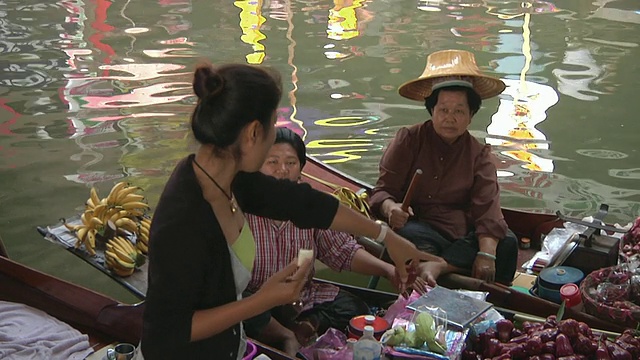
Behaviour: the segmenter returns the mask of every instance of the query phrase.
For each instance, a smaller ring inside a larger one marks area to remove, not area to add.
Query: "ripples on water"
[[[215,63],[237,61],[275,66],[283,74],[285,93],[279,112],[279,123],[293,128],[304,136],[310,154],[372,184],[377,179],[377,164],[385,146],[399,128],[427,119],[422,105],[398,97],[397,86],[421,74],[427,54],[440,49],[457,48],[473,51],[482,70],[504,79],[510,87],[497,99],[488,100],[472,122],[471,133],[492,145],[500,160],[499,171],[505,206],[535,211],[561,211],[577,216],[593,214],[602,202],[609,204],[614,221],[627,221],[640,213],[640,194],[637,143],[639,105],[637,101],[639,16],[635,0],[558,3],[543,1],[400,1],[380,0],[196,2],[192,0],[82,1],[0,1],[0,106],[1,232],[15,258],[74,278],[70,257],[61,252],[54,258],[44,253],[58,250],[41,241],[33,227],[54,223],[60,217],[77,213],[93,184],[104,194],[115,181],[125,178],[144,188],[152,207],[176,161],[192,150],[187,121],[195,99],[190,92],[190,73],[203,57]]]

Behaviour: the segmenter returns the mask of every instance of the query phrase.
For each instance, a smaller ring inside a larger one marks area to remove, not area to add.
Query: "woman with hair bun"
[[[384,240],[400,277],[404,285],[420,260],[442,260],[434,256],[418,251],[414,245],[377,223],[342,205],[334,198],[307,185],[276,179],[258,172],[275,138],[276,110],[282,95],[279,75],[267,68],[241,64],[229,64],[219,66],[201,65],[195,71],[193,85],[198,101],[191,117],[191,130],[200,145],[195,154],[189,155],[177,164],[164,189],[156,209],[150,235],[148,290],[146,300],[141,348],[144,359],[242,359],[246,344],[241,322],[276,306],[297,301],[311,268],[311,261],[304,261],[299,265],[295,259],[265,282],[256,293],[243,299],[242,293],[249,282],[255,256],[255,241],[245,218],[245,212],[279,220],[289,220],[301,228],[328,228]]]

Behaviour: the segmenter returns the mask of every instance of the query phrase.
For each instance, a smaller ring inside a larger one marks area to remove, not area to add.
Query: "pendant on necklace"
[[[232,196],[231,200],[230,198],[230,209],[233,215],[234,214],[237,212],[237,206],[235,202],[235,197]]]

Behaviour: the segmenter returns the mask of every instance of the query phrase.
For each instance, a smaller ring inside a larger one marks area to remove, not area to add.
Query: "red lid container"
[[[348,330],[348,338],[358,339],[362,336],[364,331],[364,327],[368,325],[372,326],[374,329],[374,337],[379,340],[382,335],[385,331],[389,329],[389,323],[385,320],[383,318],[372,315],[360,315],[352,318],[349,323]]]
[[[562,300],[564,301],[567,308],[573,307],[582,303],[582,300],[579,288],[576,284],[572,283],[564,284],[560,289],[560,295]]]

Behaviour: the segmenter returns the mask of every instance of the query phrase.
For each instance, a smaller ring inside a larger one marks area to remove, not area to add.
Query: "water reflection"
[[[3,202],[19,204],[0,213],[14,246],[33,233],[33,226],[54,208],[68,216],[86,197],[85,183],[107,188],[117,179],[125,178],[144,187],[152,205],[176,160],[189,151],[188,118],[195,100],[190,89],[191,73],[198,58],[208,58],[214,63],[236,61],[274,66],[283,74],[284,96],[278,112],[278,125],[291,127],[305,138],[310,153],[371,184],[378,176],[378,162],[384,148],[399,128],[428,119],[423,104],[406,101],[397,94],[397,86],[421,72],[426,56],[436,50],[455,48],[473,51],[482,70],[504,79],[509,86],[501,98],[487,100],[471,125],[472,134],[492,144],[498,157],[504,206],[534,211],[562,211],[579,216],[595,211],[602,202],[609,203],[611,211],[621,219],[637,214],[640,208],[637,136],[640,126],[636,119],[640,104],[634,98],[640,70],[637,64],[640,15],[635,0],[561,2],[500,0],[238,0],[234,3],[184,0],[57,0],[6,0],[0,4],[0,151],[0,168],[12,170],[0,178],[0,188],[7,189],[15,183],[29,189],[29,195],[1,194]],[[46,189],[37,207],[28,205],[33,189]],[[76,196],[55,197],[73,191]]]

